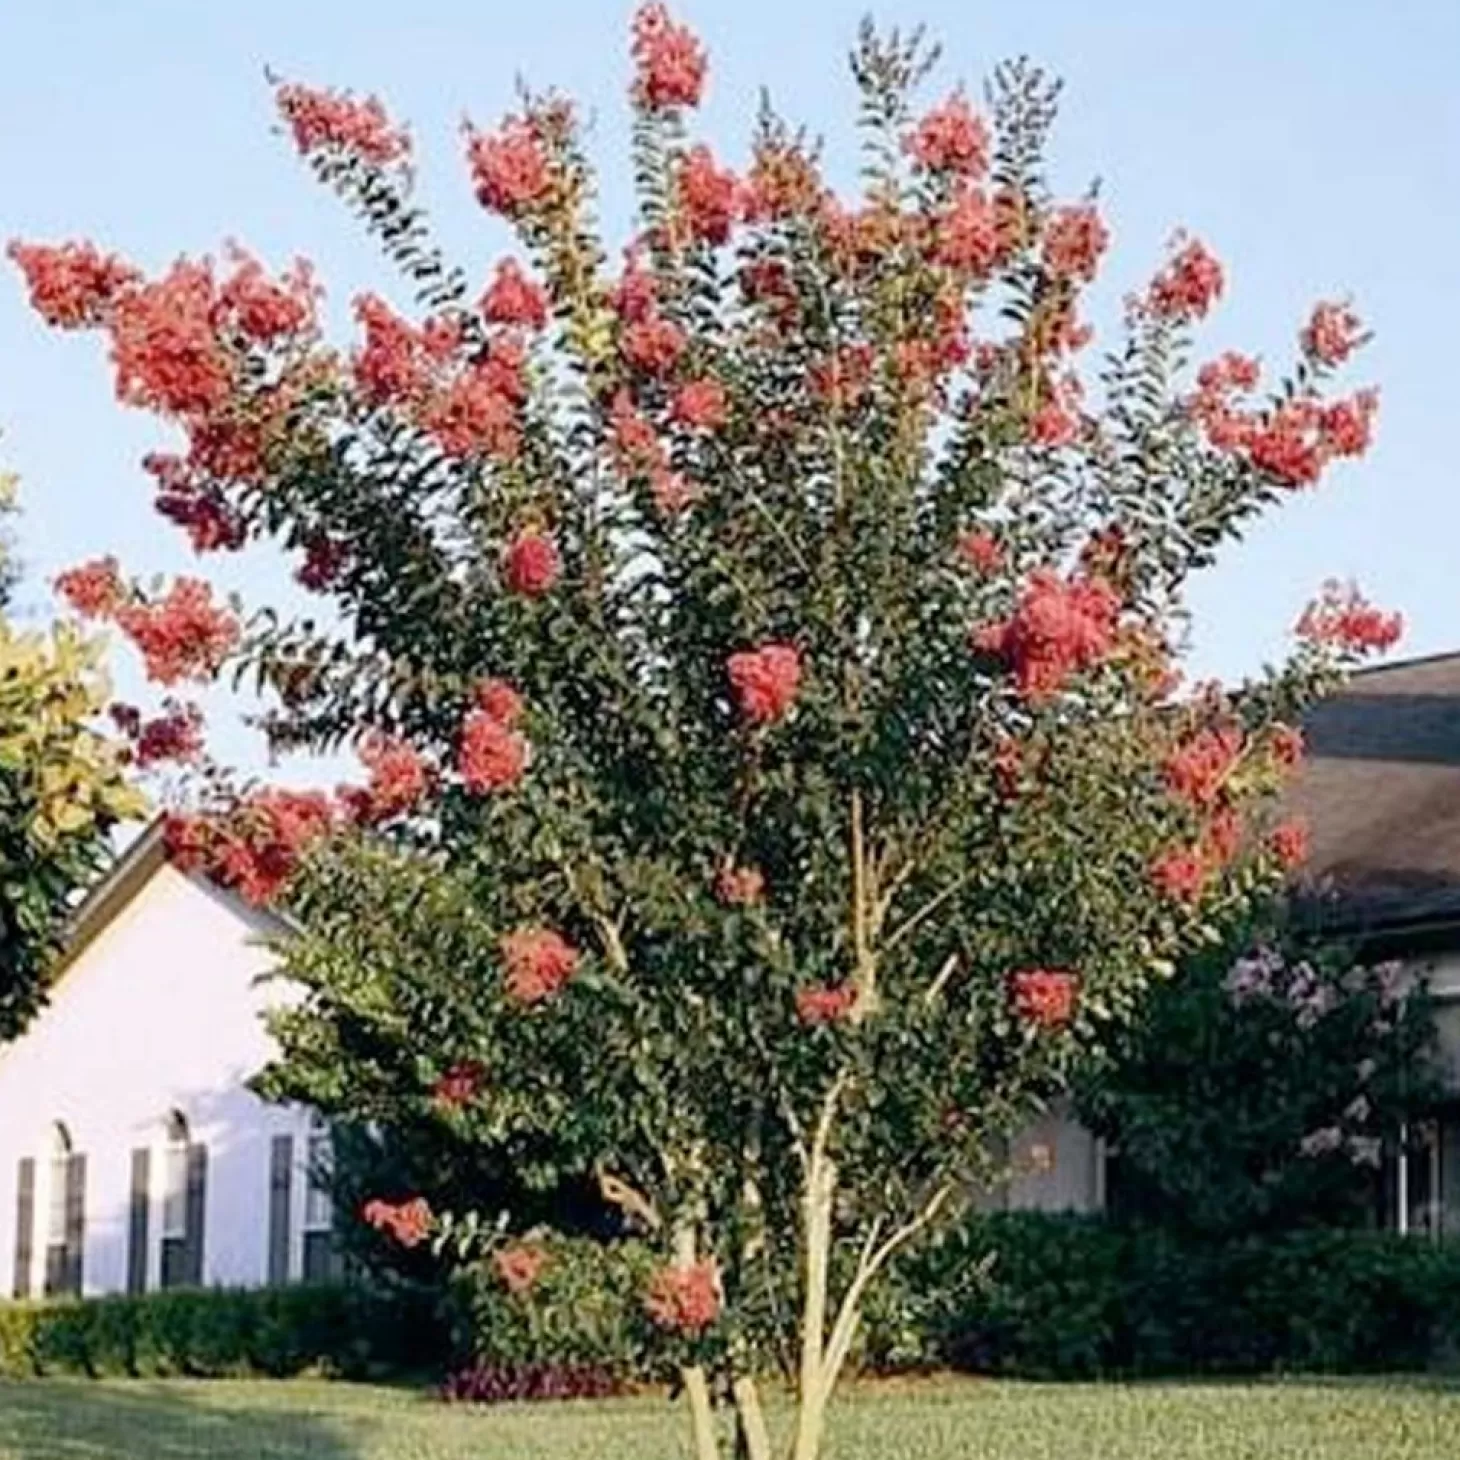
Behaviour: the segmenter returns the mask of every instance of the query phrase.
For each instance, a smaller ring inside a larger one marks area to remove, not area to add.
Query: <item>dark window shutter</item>
[[[289,1282],[291,1192],[293,1168],[293,1139],[290,1134],[275,1135],[271,1143],[270,1168],[268,1247],[268,1280],[271,1286],[283,1286]]]
[[[139,1148],[132,1151],[128,1241],[127,1290],[129,1294],[139,1294],[145,1291],[147,1278],[150,1194],[150,1151],[146,1148]]]
[[[65,1270],[63,1291],[79,1297],[83,1289],[85,1230],[86,1154],[74,1154],[67,1160],[65,1198]]]
[[[208,1153],[205,1144],[195,1144],[188,1147],[187,1158],[186,1207],[186,1253],[185,1282],[191,1286],[202,1286],[204,1265],[206,1194]]]
[[[30,1297],[34,1239],[35,1201],[35,1162],[33,1158],[22,1158],[18,1163],[17,1172],[16,1223],[13,1284],[13,1295],[17,1300]]]

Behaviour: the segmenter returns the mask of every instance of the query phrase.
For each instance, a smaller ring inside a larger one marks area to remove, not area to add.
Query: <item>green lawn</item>
[[[850,1392],[838,1412],[833,1438],[833,1460],[1431,1460],[1454,1460],[1460,1453],[1460,1385],[1416,1382],[1342,1381],[1249,1385],[1039,1386],[954,1380],[867,1388]],[[0,1384],[0,1460],[365,1460],[674,1460],[683,1455],[679,1413],[653,1398],[586,1404],[449,1409],[416,1392],[320,1383],[174,1382],[94,1383],[58,1380]]]

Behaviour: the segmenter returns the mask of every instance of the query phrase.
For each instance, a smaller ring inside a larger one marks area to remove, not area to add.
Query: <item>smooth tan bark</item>
[[[713,1406],[707,1377],[703,1368],[696,1365],[681,1369],[681,1377],[690,1413],[693,1445],[696,1460],[719,1460],[719,1449],[715,1432]]]
[[[756,1384],[753,1378],[747,1375],[735,1379],[731,1387],[736,1409],[738,1424],[739,1448],[745,1460],[771,1460],[772,1452],[770,1439]]]

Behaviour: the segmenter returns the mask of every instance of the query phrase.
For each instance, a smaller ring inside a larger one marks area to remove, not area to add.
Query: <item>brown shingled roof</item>
[[[1375,930],[1460,921],[1460,652],[1380,667],[1357,674],[1343,692],[1318,705],[1304,724],[1309,758],[1292,794],[1292,807],[1310,823],[1311,855],[1301,886],[1304,904],[1327,924]]]

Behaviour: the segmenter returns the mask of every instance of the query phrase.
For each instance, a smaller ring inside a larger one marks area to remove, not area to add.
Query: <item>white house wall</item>
[[[76,1152],[87,1156],[83,1282],[88,1295],[126,1288],[132,1151],[151,1147],[148,1288],[158,1286],[167,1120],[174,1110],[186,1116],[190,1140],[208,1147],[203,1277],[210,1284],[261,1284],[267,1280],[270,1140],[275,1133],[292,1133],[297,1166],[304,1159],[307,1123],[301,1111],[264,1105],[244,1084],[269,1058],[270,1044],[260,1019],[265,1006],[284,997],[278,983],[259,984],[270,958],[258,940],[268,927],[262,917],[223,892],[163,864],[66,970],[48,1007],[21,1039],[0,1050],[0,1292],[9,1293],[14,1262],[17,1166],[22,1157],[35,1158],[33,1295],[43,1286],[52,1140],[56,1122],[64,1122]],[[297,1178],[291,1207],[296,1225],[303,1205],[303,1181]]]

